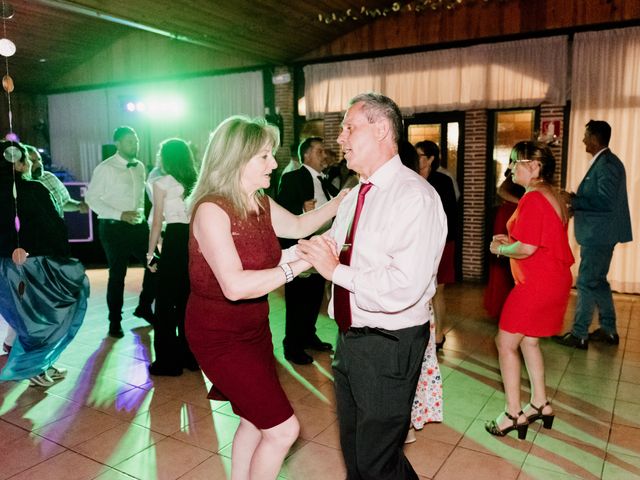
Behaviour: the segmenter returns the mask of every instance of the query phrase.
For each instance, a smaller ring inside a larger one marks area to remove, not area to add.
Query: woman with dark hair
[[[505,394],[505,413],[484,426],[492,435],[503,436],[516,429],[520,439],[525,439],[529,423],[542,419],[546,428],[552,428],[554,414],[546,395],[543,358],[539,345],[539,338],[552,336],[561,330],[573,279],[569,267],[575,262],[567,239],[568,210],[558,191],[552,186],[555,167],[555,160],[549,148],[541,144],[527,141],[515,144],[511,158],[512,179],[515,183],[524,187],[525,192],[507,225],[508,235],[496,235],[489,246],[492,254],[509,257],[515,284],[502,309],[496,341]],[[531,396],[528,404],[521,409],[520,389],[521,363],[519,349],[522,353],[531,383]]]
[[[419,378],[412,404],[410,427],[404,443],[412,443],[416,441],[415,430],[421,430],[426,423],[443,422],[443,403],[442,380],[437,357],[436,336],[436,324],[433,305],[430,301],[428,306],[430,331],[429,339],[424,354]],[[409,142],[401,139],[398,143],[398,153],[404,166],[420,174],[420,157],[417,149]]]
[[[156,300],[156,322],[154,326],[154,342],[155,360],[149,367],[149,372],[153,375],[177,376],[182,374],[183,367],[195,372],[199,367],[187,343],[184,327],[185,311],[189,294],[188,255],[189,219],[185,202],[185,198],[190,194],[197,179],[194,159],[189,145],[183,140],[176,138],[170,138],[161,143],[158,153],[158,165],[163,175],[154,178],[150,185],[153,195],[153,216],[149,239],[147,258],[148,269],[155,271],[158,267],[158,292]],[[160,240],[163,223],[167,223],[162,243],[162,251],[157,268],[154,262],[158,259],[153,255]]]
[[[33,386],[47,387],[66,376],[66,370],[52,365],[75,336],[84,319],[89,291],[89,283],[82,265],[78,260],[69,258],[66,226],[57,212],[48,190],[40,182],[28,180],[31,163],[23,146],[14,142],[0,141],[0,314],[15,331],[17,336],[11,349],[8,360],[0,374],[0,381],[29,379]]]
[[[458,208],[453,183],[453,179],[437,170],[440,165],[440,149],[434,142],[426,140],[419,142],[415,145],[419,158],[419,174],[425,178],[435,189],[439,194],[447,219],[447,225],[448,231],[445,245],[437,272],[437,289],[432,301],[435,315],[436,333],[435,341],[437,350],[442,348],[446,339],[444,333],[446,325],[446,306],[444,300],[444,289],[446,284],[455,283],[455,240],[457,236],[457,224]]]

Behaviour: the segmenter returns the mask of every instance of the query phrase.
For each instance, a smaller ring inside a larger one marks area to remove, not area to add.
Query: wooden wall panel
[[[482,1],[469,2],[453,10],[422,11],[418,13],[404,11],[398,14],[378,19],[370,24],[361,27],[299,58],[301,62],[352,55],[370,54],[387,50],[406,49],[462,42],[476,43],[486,39],[520,36],[553,30],[570,30],[583,27],[640,21],[640,0],[507,0],[500,2],[494,0],[486,3]]]

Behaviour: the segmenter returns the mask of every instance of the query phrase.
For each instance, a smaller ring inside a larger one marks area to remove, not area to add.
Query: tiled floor
[[[125,338],[115,341],[106,337],[105,270],[89,270],[92,287],[89,312],[77,337],[58,362],[70,370],[67,379],[46,390],[30,387],[25,383],[0,383],[0,478],[25,479],[222,479],[229,478],[231,443],[238,421],[227,403],[206,400],[207,383],[201,374],[188,372],[178,378],[148,378],[147,368],[153,331],[144,321],[132,317],[142,270],[132,269],[128,277],[125,306]],[[617,348],[592,343],[588,351],[573,350],[543,341],[547,369],[547,383],[557,416],[553,430],[541,430],[538,422],[523,442],[513,436],[494,438],[483,430],[484,421],[495,417],[503,407],[503,398],[494,343],[495,322],[484,317],[481,307],[482,286],[465,284],[447,287],[446,293],[450,330],[440,358],[445,390],[445,423],[427,425],[417,436],[417,442],[406,447],[407,454],[422,479],[558,479],[571,478],[640,479],[640,296],[615,295],[622,343]],[[281,472],[281,480],[343,480],[344,470],[339,450],[329,354],[317,354],[315,364],[295,368],[283,360],[281,344],[284,327],[282,294],[271,295],[271,322],[282,383],[302,424],[302,431]],[[324,315],[318,322],[320,337],[333,342],[337,328]],[[573,296],[566,319],[572,318]]]

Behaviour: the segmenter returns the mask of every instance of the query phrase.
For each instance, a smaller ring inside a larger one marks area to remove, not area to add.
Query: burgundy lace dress
[[[293,415],[293,410],[278,380],[268,317],[269,311],[267,296],[248,300],[230,301],[223,295],[220,285],[199,249],[198,243],[191,230],[189,241],[189,269],[191,288],[186,315],[186,332],[189,345],[203,371],[213,384],[208,398],[230,401],[235,413],[253,423],[257,428],[266,429],[278,425]],[[269,203],[267,197],[263,199],[264,210],[259,214],[251,214],[244,220],[235,211],[230,202],[223,198],[211,196],[205,198],[197,205],[192,217],[203,202],[213,202],[227,213],[231,221],[231,233],[244,270],[258,270],[276,267],[281,257],[281,250],[271,223]]]

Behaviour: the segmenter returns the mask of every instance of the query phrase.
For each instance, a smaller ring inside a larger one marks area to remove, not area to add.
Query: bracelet
[[[289,264],[290,263],[284,263],[279,265],[280,269],[281,268],[285,275],[285,283],[287,283],[291,282],[294,278],[293,270]]]
[[[502,255],[504,256],[502,249],[503,249],[504,245],[501,244],[500,246],[499,244],[497,256],[500,257]]]

